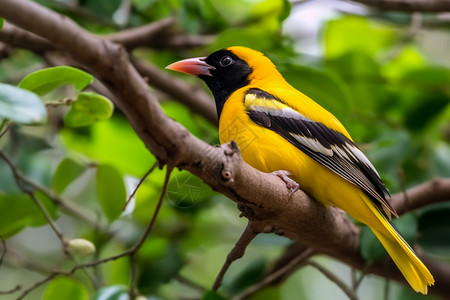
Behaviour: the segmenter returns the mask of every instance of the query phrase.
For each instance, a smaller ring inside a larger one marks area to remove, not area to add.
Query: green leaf
[[[33,124],[42,123],[47,120],[47,111],[41,99],[34,93],[11,85],[0,83],[0,117],[13,121],[20,124]]]
[[[154,292],[163,284],[168,282],[179,273],[185,262],[180,253],[177,245],[175,245],[177,238],[173,236],[169,239],[174,239],[174,242],[169,242],[168,246],[162,256],[161,256],[156,259],[152,258],[150,253],[146,253],[153,243],[148,243],[144,251],[139,251],[138,258],[138,264],[140,268],[140,277],[138,281],[138,289],[143,292],[149,293]],[[168,237],[165,237],[166,240]]]
[[[364,226],[361,230],[360,235],[360,250],[361,254],[365,260],[370,262],[379,260],[385,257],[388,254],[384,248],[373,233],[368,226]]]
[[[448,85],[450,81],[450,69],[442,67],[424,67],[419,69],[415,69],[405,74],[401,80],[402,83],[409,87],[420,88],[428,88],[432,92],[436,90],[442,92],[448,92]]]
[[[220,31],[227,26],[227,22],[222,16],[210,0],[182,0],[181,3],[181,7],[179,11],[179,21],[181,26],[190,33],[198,33],[208,31]]]
[[[263,51],[264,49],[268,49],[272,45],[273,41],[270,36],[268,36],[266,32],[261,30],[260,26],[250,26],[252,27],[240,28],[230,28],[222,31],[211,45],[209,48],[211,52],[223,48],[230,47],[230,45],[238,45],[252,48],[256,50]]]
[[[327,25],[325,31],[325,47],[326,57],[330,58],[339,56],[347,52],[356,50],[360,52],[364,52],[373,57],[381,50],[390,46],[395,40],[395,35],[393,30],[389,27],[381,23],[370,22],[367,18],[356,16],[347,16],[340,19],[330,21]]]
[[[446,95],[442,94],[430,94],[420,93],[417,98],[417,101],[414,105],[406,114],[405,120],[406,126],[412,130],[417,131],[424,130],[427,124],[431,122],[442,113],[445,109],[450,103],[450,97]]]
[[[77,281],[71,278],[67,277],[60,277],[51,281],[48,285],[45,291],[42,300],[57,300],[61,299],[82,300],[89,300],[89,295],[84,285]]]
[[[73,158],[67,157],[61,161],[57,168],[53,177],[52,186],[56,193],[62,193],[65,189],[68,186],[76,179],[86,170],[88,166],[80,160],[77,160]]]
[[[438,300],[443,299],[430,295],[431,294],[424,295],[416,292],[408,286],[405,285],[401,287],[401,293],[394,299],[401,300]]]
[[[123,176],[116,168],[110,165],[101,164],[97,168],[96,182],[97,190],[97,196],[103,211],[107,218],[111,222],[118,218],[124,210],[124,206],[126,202],[126,190],[124,181]]]
[[[0,235],[6,238],[11,236],[19,232],[24,228],[28,226],[33,226],[35,227],[47,224],[47,221],[37,206],[30,197],[29,195],[21,194],[7,194],[1,195],[0,193],[0,211],[5,212],[0,219]],[[56,214],[56,207],[47,198],[40,194],[36,193],[37,197],[50,213],[53,218]]]
[[[4,19],[2,18],[0,18],[0,31],[3,27],[4,23]]]
[[[282,22],[287,19],[291,12],[291,4],[289,0],[282,0],[282,9],[279,15],[279,21]]]
[[[406,130],[392,130],[386,132],[379,136],[379,138],[373,142],[370,151],[366,151],[368,157],[372,162],[376,166],[383,171],[392,175],[397,173],[398,170],[404,161],[411,155],[413,155],[413,149],[414,149],[411,135]]]
[[[201,299],[202,300],[224,300],[227,298],[225,298],[215,291],[210,290],[205,293]]]
[[[417,217],[413,214],[406,214],[404,215],[403,215],[399,218],[393,220],[394,225],[408,243],[411,244],[415,241],[417,234],[418,226],[418,222]]]
[[[129,299],[128,295],[128,291],[126,287],[121,285],[115,285],[113,286],[105,287],[97,291],[94,296],[92,300],[127,300]],[[71,298],[66,298],[69,299]]]
[[[110,18],[119,7],[122,2],[121,0],[82,0],[79,5],[83,8],[87,10],[98,16],[106,18]]]
[[[368,261],[375,261],[379,260],[383,258],[387,255],[387,252],[368,226],[364,226],[361,231],[360,236],[360,250],[363,257]],[[416,217],[412,214],[407,214],[398,219],[393,220],[394,225],[408,243],[411,243],[414,239],[417,233],[417,221]]]
[[[231,283],[226,284],[227,290],[229,290],[231,294],[236,294],[242,291],[247,287],[256,283],[263,279],[264,273],[266,266],[266,262],[264,259],[260,258],[247,265],[238,275],[233,278]]]
[[[60,66],[39,70],[29,74],[19,83],[18,87],[32,91],[39,95],[43,95],[63,85],[72,84],[75,88],[75,89],[80,91],[93,81],[93,76],[85,72],[75,68],[66,66]]]
[[[433,169],[432,173],[436,176],[446,177],[450,177],[450,159],[449,161],[450,153],[450,145],[443,142],[439,142],[434,148],[433,150],[432,157]]]
[[[114,107],[111,101],[107,98],[99,94],[91,92],[83,92],[78,95],[76,100],[71,105],[70,109],[64,118],[64,122],[66,126],[71,127],[75,127],[88,126],[92,124],[97,121],[105,120],[109,119],[112,115]]]
[[[64,147],[83,154],[93,160],[112,165],[119,169],[123,173],[132,175],[136,177],[141,177],[152,165],[155,159],[137,136],[127,120],[121,116],[114,116],[110,119],[103,122],[98,122],[89,127],[85,127],[74,129],[65,128],[62,132]],[[133,156],[128,154],[133,152]]]
[[[252,300],[264,300],[269,299],[273,300],[294,299],[307,299],[307,297],[302,295],[302,296],[299,295],[300,293],[298,285],[294,295],[287,295],[285,286],[284,284],[281,286],[276,286],[266,287],[257,292],[253,297],[252,295]]]
[[[437,255],[441,255],[450,258],[450,224],[448,221],[450,218],[450,207],[443,207],[439,206],[423,214],[419,219],[419,226],[420,237],[418,238],[418,242],[426,251]]]
[[[296,88],[301,91],[329,111],[333,113],[336,117],[342,121],[348,118],[349,112],[353,106],[352,101],[348,87],[341,79],[332,72],[320,70],[298,65],[281,65],[280,70],[287,81]]]
[[[211,197],[214,193],[209,186],[206,185],[202,180],[197,177],[186,171],[183,171],[179,173],[173,174],[169,183],[166,196],[172,205],[177,209],[184,210],[197,211],[200,207],[202,203]]]

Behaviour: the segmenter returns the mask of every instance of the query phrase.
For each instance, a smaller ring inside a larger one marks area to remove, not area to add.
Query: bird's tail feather
[[[369,205],[380,221],[382,226],[369,226],[372,230],[386,250],[405,278],[414,290],[423,294],[427,294],[428,289],[428,285],[434,285],[434,278],[430,272],[417,256],[411,247],[407,243],[401,235],[392,224],[377,208],[372,205]]]

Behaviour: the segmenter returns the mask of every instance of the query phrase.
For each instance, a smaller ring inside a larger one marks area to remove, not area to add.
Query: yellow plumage
[[[271,172],[279,170],[286,170],[292,172],[291,178],[300,184],[300,188],[317,200],[327,205],[334,205],[342,209],[358,220],[368,225],[383,245],[411,286],[415,291],[427,294],[427,285],[432,285],[434,281],[433,277],[425,266],[393,228],[364,192],[358,187],[339,176],[317,162],[275,132],[260,126],[250,120],[246,112],[246,107],[254,105],[265,105],[254,101],[265,101],[261,99],[246,99],[245,93],[251,88],[259,88],[276,97],[298,112],[312,120],[319,122],[351,139],[345,128],[334,116],[319,105],[287,83],[269,60],[258,52],[239,47],[232,47],[227,49],[248,63],[253,70],[248,85],[237,90],[225,102],[220,118],[219,127],[220,142],[224,144],[233,140],[241,147],[243,159],[253,167],[264,172]],[[265,103],[270,109],[277,105],[277,109],[282,109],[283,104],[279,102],[273,103]]]
[[[174,63],[166,68],[197,76],[204,80],[214,95],[219,119],[219,136],[222,144],[234,140],[240,147],[243,159],[249,164],[260,171],[269,172],[283,170],[291,172],[290,177],[298,183],[302,189],[315,199],[326,205],[334,205],[342,209],[356,219],[368,225],[376,235],[413,289],[426,295],[428,285],[434,284],[433,276],[390,223],[391,214],[396,214],[387,200],[389,194],[374,167],[354,143],[343,125],[330,113],[308,97],[287,83],[270,60],[261,53],[244,47],[231,47],[213,53],[207,57],[188,59]]]

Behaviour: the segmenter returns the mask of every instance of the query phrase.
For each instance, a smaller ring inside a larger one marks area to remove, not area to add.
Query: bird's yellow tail
[[[434,285],[434,278],[430,272],[417,256],[410,246],[406,242],[400,234],[386,217],[375,207],[369,203],[370,207],[380,220],[382,226],[369,226],[372,230],[384,247],[410,285],[415,291],[426,295],[428,290],[428,285]]]

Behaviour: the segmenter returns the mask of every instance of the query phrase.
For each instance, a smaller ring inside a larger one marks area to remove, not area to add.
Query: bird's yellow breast
[[[275,132],[256,124],[248,116],[243,101],[246,91],[252,86],[248,86],[235,92],[225,103],[219,122],[219,135],[221,143],[226,143],[233,140],[239,145],[244,161],[253,167],[263,172],[271,172],[279,170],[289,171],[293,174],[291,178],[299,183],[301,189],[317,200],[327,205],[333,204],[342,208],[357,219],[362,218],[361,214],[368,210],[363,201],[354,201],[350,206],[348,200],[365,196],[361,190],[320,164]]]

